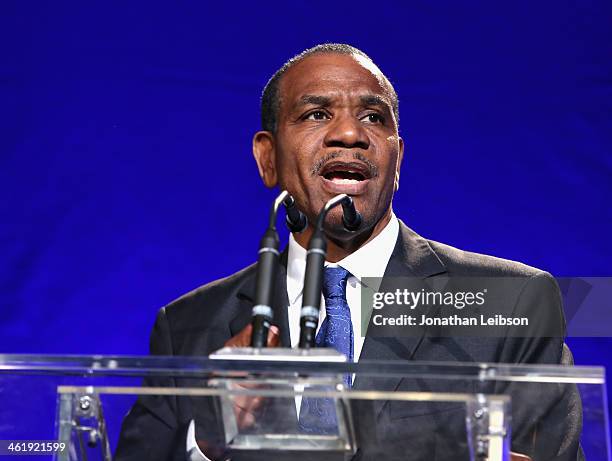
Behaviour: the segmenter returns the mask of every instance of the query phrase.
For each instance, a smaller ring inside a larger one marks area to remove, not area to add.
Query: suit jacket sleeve
[[[529,455],[535,460],[575,460],[581,457],[579,443],[582,424],[580,399],[577,387],[573,384],[549,383],[529,383],[525,382],[499,386],[498,392],[510,393],[512,401],[513,450]],[[557,364],[572,365],[573,361],[569,349],[564,344],[565,324],[559,288],[554,278],[546,272],[540,272],[527,280],[520,295],[514,310],[514,317],[528,317],[530,321],[528,333],[509,330],[502,347],[499,361],[507,363],[544,364]]]
[[[179,459],[184,461],[186,454],[186,442],[187,426],[180,427],[177,418],[177,403],[175,397],[161,396],[140,396],[137,400],[124,419],[115,455],[116,461],[157,460]],[[173,355],[170,332],[165,307],[159,311],[150,339],[150,354],[155,355]],[[175,387],[174,379],[165,377],[159,378],[146,377],[142,385],[149,387]],[[183,447],[182,454],[176,447]]]

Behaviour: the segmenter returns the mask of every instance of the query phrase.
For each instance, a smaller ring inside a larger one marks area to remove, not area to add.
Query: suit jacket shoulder
[[[167,304],[164,308],[167,315],[174,317],[177,316],[197,316],[198,312],[205,304],[207,306],[217,299],[223,300],[232,294],[237,295],[245,285],[250,286],[256,273],[256,262],[226,277],[212,281],[197,288],[183,295]],[[222,307],[218,303],[216,307]]]
[[[232,320],[250,310],[250,297],[242,294],[251,292],[255,277],[257,264],[253,264],[227,277],[211,282],[199,287],[171,302],[159,311],[157,324],[163,321],[167,322],[167,329],[171,339],[173,355],[206,355],[222,347],[225,341],[231,337],[231,324]]]
[[[523,277],[531,277],[546,274],[541,270],[516,261],[501,258],[488,255],[461,250],[452,246],[431,240],[426,240],[430,246],[447,268],[448,272],[454,275],[469,275]]]

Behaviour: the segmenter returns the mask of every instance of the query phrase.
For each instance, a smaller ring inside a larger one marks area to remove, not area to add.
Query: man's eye
[[[306,116],[306,120],[324,120],[330,117],[324,112],[322,111],[315,111],[310,113]]]
[[[361,120],[367,122],[367,123],[378,124],[383,124],[384,120],[382,116],[376,113],[370,113],[363,117]]]

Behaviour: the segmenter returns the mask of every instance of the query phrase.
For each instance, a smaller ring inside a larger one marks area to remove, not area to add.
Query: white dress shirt
[[[367,277],[382,278],[396,243],[399,232],[399,222],[393,214],[391,220],[377,236],[360,248],[337,263],[325,263],[325,267],[341,266],[351,274],[347,282],[346,297],[350,308],[354,334],[354,360],[358,361],[363,346],[365,334],[362,330],[361,313],[361,289],[378,290],[379,286],[368,286],[361,280]],[[306,250],[297,243],[291,234],[289,240],[287,275],[287,291],[289,302],[288,315],[291,344],[293,348],[299,343],[300,324],[300,314],[306,264]],[[322,295],[319,323],[321,325],[326,316],[325,303]]]
[[[346,296],[351,313],[354,335],[354,361],[358,361],[363,347],[365,333],[362,329],[361,308],[361,289],[377,291],[379,283],[368,285],[362,280],[367,277],[378,278],[378,283],[383,276],[399,235],[399,221],[393,213],[391,220],[377,236],[354,252],[336,263],[325,263],[326,267],[340,266],[347,270],[350,274],[347,284]],[[289,303],[288,310],[288,318],[291,346],[296,347],[299,341],[300,323],[300,314],[306,264],[306,250],[297,243],[292,234],[290,234],[288,252],[287,275],[286,283]],[[195,425],[193,419],[188,429],[187,440],[187,460],[192,461],[209,461],[207,457],[200,451],[195,438]],[[325,303],[322,295],[319,323],[319,327],[326,316]],[[302,398],[296,397],[296,409],[298,414]]]

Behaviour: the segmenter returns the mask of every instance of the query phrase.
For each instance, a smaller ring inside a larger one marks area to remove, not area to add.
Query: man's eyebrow
[[[384,98],[378,95],[372,94],[364,95],[360,97],[361,104],[364,106],[381,106],[385,108],[391,109],[390,103]]]
[[[301,97],[298,101],[297,106],[308,105],[314,105],[318,106],[327,107],[331,105],[331,98],[326,96],[306,94]]]

